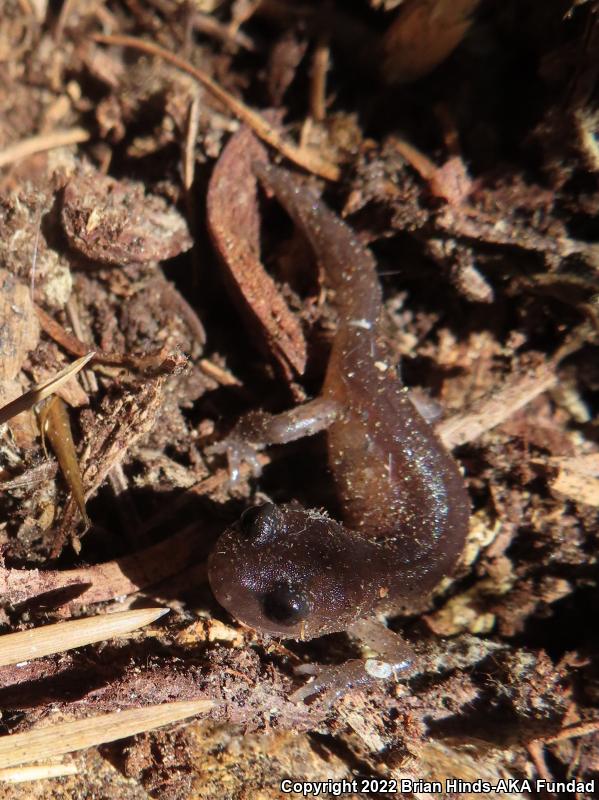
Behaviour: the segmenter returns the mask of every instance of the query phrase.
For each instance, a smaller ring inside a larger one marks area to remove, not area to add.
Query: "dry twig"
[[[492,396],[484,399],[474,405],[464,414],[456,414],[439,425],[437,431],[445,446],[450,449],[475,440],[489,430],[503,422],[557,382],[557,376],[552,365],[526,375],[517,377],[509,381]]]
[[[341,172],[337,166],[324,160],[314,151],[299,148],[286,138],[261,115],[230,94],[220,86],[206,73],[176,55],[153,43],[125,35],[109,35],[95,34],[93,40],[101,43],[132,48],[160,58],[195,78],[203,86],[218,100],[224,104],[236,117],[248,125],[258,137],[274,148],[291,161],[312,173],[332,181],[338,180]]]
[[[0,152],[0,168],[7,166],[32,155],[65,146],[82,143],[89,140],[90,136],[88,131],[80,127],[76,127],[71,129],[54,131],[49,133],[33,136],[10,145]]]

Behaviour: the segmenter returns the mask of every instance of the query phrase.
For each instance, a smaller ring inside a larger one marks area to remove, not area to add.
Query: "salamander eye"
[[[308,598],[302,590],[285,584],[278,584],[262,599],[262,606],[265,616],[275,622],[290,625],[301,621],[307,617],[311,610]]]
[[[284,516],[280,509],[274,504],[262,504],[264,505],[248,508],[241,516],[239,522],[239,530],[244,539],[258,543],[262,543],[273,537],[278,532],[285,531],[285,521]]]

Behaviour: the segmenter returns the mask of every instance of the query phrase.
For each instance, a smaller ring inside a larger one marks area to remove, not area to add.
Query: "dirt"
[[[160,622],[132,636],[0,669],[1,734],[22,733],[41,723],[205,696],[215,701],[207,717],[63,757],[78,774],[0,787],[0,797],[262,798],[281,797],[280,781],[413,780],[398,796],[440,796],[425,781],[530,780],[532,796],[546,796],[534,780],[599,781],[598,545],[599,115],[599,6],[596,2],[429,0],[312,3],[182,0],[56,2],[7,0],[0,14],[0,409],[92,350],[95,357],[77,376],[56,390],[68,413],[91,524],[86,524],[42,428],[35,400],[0,426],[0,634],[143,604],[172,608]],[[334,306],[306,244],[257,189],[252,162],[278,161],[316,187],[376,255],[385,298],[384,334],[406,384],[444,410],[439,430],[462,466],[472,501],[471,533],[456,575],[424,602],[423,614],[388,621],[415,646],[421,667],[411,678],[349,693],[333,705],[293,703],[294,667],[305,659],[337,663],[355,654],[356,645],[341,634],[303,643],[268,641],[228,617],[209,592],[204,562],[219,533],[258,497],[335,509],[321,437],[262,453],[259,479],[244,465],[239,482],[231,485],[226,459],[209,451],[249,409],[283,410],[318,393],[336,324]],[[507,791],[514,798],[527,794],[522,782]]]

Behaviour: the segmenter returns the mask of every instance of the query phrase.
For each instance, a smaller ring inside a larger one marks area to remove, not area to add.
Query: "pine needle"
[[[57,723],[39,727],[27,732],[0,737],[0,768],[8,767],[52,758],[59,755],[103,744],[151,730],[210,710],[214,704],[213,700],[200,699],[193,701],[181,701],[109,713],[84,719]]]
[[[59,372],[49,380],[26,392],[22,395],[0,408],[0,424],[3,424],[18,414],[29,409],[46,397],[54,392],[82,369],[93,357],[96,353],[92,351],[86,355],[80,358]]]
[[[149,608],[94,616],[76,620],[52,624],[27,630],[0,636],[0,666],[14,664],[83,646],[128,633],[135,629],[149,624],[168,613],[169,609],[161,608]]]

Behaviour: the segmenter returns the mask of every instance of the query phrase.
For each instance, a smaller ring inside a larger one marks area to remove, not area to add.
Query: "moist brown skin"
[[[308,638],[344,630],[378,611],[409,610],[453,570],[463,548],[468,527],[469,502],[459,467],[410,400],[386,354],[379,328],[383,300],[372,253],[358,242],[352,231],[291,173],[270,166],[255,165],[263,186],[272,191],[310,242],[334,293],[339,322],[320,398],[276,417],[256,411],[240,421],[223,447],[234,460],[249,446],[250,452],[272,443],[281,443],[327,428],[328,462],[336,484],[343,516],[343,525],[318,512],[268,505],[247,510],[241,520],[221,536],[209,560],[209,579],[216,598],[234,617],[266,634],[290,638]]]

